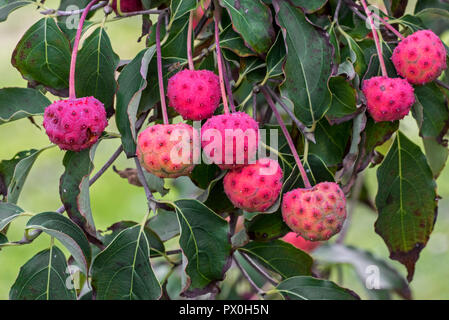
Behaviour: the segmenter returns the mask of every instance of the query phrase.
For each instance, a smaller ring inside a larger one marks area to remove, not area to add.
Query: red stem
[[[217,3],[215,10],[214,9],[215,31],[215,39],[216,45],[217,61],[219,73],[219,79],[224,110],[225,114],[229,114],[229,109],[224,81],[223,68],[223,63],[220,45],[219,41],[219,22],[221,17],[220,8]]]
[[[190,11],[189,22],[188,28],[187,47],[187,52],[189,69],[192,70],[194,70],[194,66],[192,54],[192,42],[193,24],[193,20],[194,10]]]
[[[158,77],[160,96],[161,105],[163,120],[164,124],[169,124],[168,119],[166,103],[164,89],[164,85],[162,71],[162,58],[161,49],[160,32],[160,28],[161,22],[164,16],[164,14],[160,14],[157,21],[156,30],[156,40],[157,62],[157,67]]]
[[[303,181],[306,188],[309,189],[313,187],[311,185],[304,168],[298,154],[294,144],[290,135],[271,97],[268,93],[265,88],[260,88],[268,104],[272,110],[282,130],[290,148],[300,172]]]
[[[72,52],[70,69],[69,80],[69,99],[76,99],[75,84],[75,70],[79,44],[81,36],[84,23],[87,16],[92,6],[96,4],[100,0],[92,0],[86,7],[83,12],[80,18],[77,33],[76,35]]]
[[[382,73],[383,76],[388,77],[388,75],[383,57],[382,51],[381,51],[379,38],[372,19],[372,13],[368,8],[365,0],[361,0],[361,2],[367,16],[372,30],[373,38],[375,42],[376,48],[378,54],[379,62],[381,67]]]
[[[400,38],[402,41],[405,37],[392,26],[384,19],[378,15],[374,12],[371,12],[372,16],[373,16],[384,24],[384,26],[397,36],[399,38]]]

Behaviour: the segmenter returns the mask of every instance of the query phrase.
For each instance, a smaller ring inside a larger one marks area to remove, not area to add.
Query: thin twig
[[[123,145],[120,145],[118,148],[110,158],[96,174],[91,178],[89,182],[89,186],[90,186],[96,182],[103,174],[112,164],[120,155],[123,151]]]
[[[46,15],[65,16],[67,16],[76,15],[84,12],[86,8],[75,10],[70,11],[66,11],[60,10],[50,9],[43,11],[40,12],[41,14]],[[92,6],[89,10],[90,11],[94,11],[100,8],[105,7],[108,3],[108,1],[101,1],[101,2],[97,4]]]
[[[238,267],[242,274],[244,278],[248,281],[251,286],[256,292],[258,294],[262,296],[266,294],[265,293],[262,289],[257,286],[251,278],[246,271],[238,261],[234,255],[233,258],[233,259],[237,267]]]
[[[334,21],[338,21],[338,17],[342,2],[342,0],[338,0],[338,1],[335,11],[333,19]]]
[[[195,70],[192,56],[192,48],[193,42],[192,44],[193,20],[193,16],[194,12],[195,11],[191,10],[189,16],[188,32],[187,43],[187,47],[188,65],[190,70]]]
[[[219,40],[220,42],[219,35],[219,24],[221,17],[221,11],[220,13],[221,8],[217,5],[215,8],[214,12],[215,40],[216,44],[217,60],[219,75],[219,79],[224,110],[225,114],[229,114],[229,108],[227,100],[227,96],[224,81],[224,76],[222,55]]]
[[[435,80],[435,84],[436,83],[440,86],[448,90],[449,90],[449,84],[447,84],[443,82],[440,80]]]
[[[194,37],[197,38],[199,34],[200,34],[206,23],[209,18],[209,13],[213,11],[213,3],[212,1],[209,7],[206,11],[204,11],[203,15],[197,25],[194,31]]]
[[[229,102],[232,112],[235,112],[236,110],[233,97],[232,90],[230,83],[230,79],[232,78],[231,69],[229,63],[224,61],[224,57],[222,57],[222,63],[224,64],[226,71],[225,69],[224,76],[224,80],[226,88],[228,94],[228,98]]]
[[[139,15],[154,14],[161,15],[165,15],[168,11],[167,9],[159,10],[153,9],[151,10],[146,10],[130,12],[124,13],[123,12],[121,16],[118,17],[127,17]]]
[[[144,188],[149,208],[151,210],[155,213],[156,213],[156,203],[154,199],[153,195],[149,187],[144,175],[143,170],[140,163],[138,158],[134,158],[135,164],[136,164],[137,174],[138,177],[140,182]]]
[[[253,92],[253,100],[252,109],[253,115],[253,119],[257,121],[257,93]]]
[[[244,253],[240,252],[240,253],[245,260],[260,274],[269,281],[272,285],[277,286],[279,283],[273,278],[264,270],[259,266],[248,256]]]
[[[156,40],[157,62],[157,67],[159,87],[161,107],[162,111],[163,120],[164,124],[169,124],[168,119],[166,103],[165,99],[164,86],[162,70],[162,56],[161,51],[160,30],[160,26],[164,15],[159,15],[157,22],[156,31]]]

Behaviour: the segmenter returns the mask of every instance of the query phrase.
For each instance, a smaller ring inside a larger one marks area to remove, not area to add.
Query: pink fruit
[[[254,160],[256,155],[259,141],[258,125],[256,121],[244,112],[237,112],[233,113],[214,116],[208,119],[202,127],[201,131],[203,152],[210,162],[215,163],[223,170],[236,168],[245,165]]]
[[[268,158],[264,158],[256,161],[256,163],[229,171],[224,178],[224,191],[234,206],[249,212],[264,212],[275,203],[279,196],[282,186],[282,178],[283,174],[278,162]]]
[[[183,123],[176,124],[157,124],[147,128],[139,134],[137,145],[137,155],[142,166],[149,172],[161,178],[174,178],[188,175],[193,169],[195,165],[193,159],[194,130],[191,126]]]
[[[79,151],[90,147],[95,144],[108,123],[104,106],[101,102],[93,97],[85,97],[81,98],[55,101],[45,109],[43,125],[50,140],[64,150]]]
[[[321,242],[317,241],[311,241],[307,240],[293,232],[289,232],[281,239],[291,244],[297,248],[308,253],[311,252],[321,245]]]
[[[346,200],[344,194],[337,183],[330,182],[322,182],[309,189],[297,188],[283,195],[282,210],[283,219],[290,229],[307,240],[316,241],[328,240],[332,236],[341,230],[343,223],[346,218]]]
[[[368,79],[363,82],[362,90],[366,98],[368,111],[376,122],[385,121],[395,121],[403,118],[409,113],[411,106],[415,103],[414,89],[405,79],[399,78],[391,78],[378,76]]]
[[[442,42],[438,36],[430,30],[421,30],[412,34],[401,41],[394,51],[392,56],[392,60],[399,75],[405,78],[412,84],[424,84],[434,80],[447,68],[446,59],[446,50]]]
[[[144,10],[142,5],[141,0],[120,0],[120,11],[123,12],[132,12]],[[118,14],[117,5],[117,0],[113,0],[112,5],[113,10]]]
[[[206,70],[190,70],[186,69],[172,76],[168,82],[167,93],[169,100],[170,106],[174,108],[184,119],[193,120],[201,120],[211,117],[219,105],[221,97],[219,79],[217,75],[210,71]]]

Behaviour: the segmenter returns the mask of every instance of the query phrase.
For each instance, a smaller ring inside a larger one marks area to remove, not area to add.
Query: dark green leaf
[[[232,24],[229,24],[222,32],[220,35],[220,44],[221,48],[230,50],[236,54],[241,57],[253,56],[256,54],[248,48],[245,44],[241,36],[232,28]]]
[[[319,10],[320,9],[326,4],[327,0],[291,0],[291,3],[296,6],[303,8],[307,13],[312,13]]]
[[[7,243],[8,243],[8,239],[7,238],[4,234],[0,232],[0,245]]]
[[[0,0],[0,22],[1,22],[5,21],[8,17],[9,14],[15,10],[32,3],[30,2],[35,0]]]
[[[189,279],[182,293],[187,294],[197,291],[200,292],[206,288],[210,284],[223,279],[225,269],[229,256],[231,248],[228,237],[228,223],[199,201],[186,199],[177,201],[171,204],[175,207],[181,229],[181,234],[179,242],[184,255],[186,265],[185,270]]]
[[[0,202],[0,231],[1,231],[12,221],[18,217],[20,217],[24,211],[24,210],[17,206],[13,204],[9,203]]]
[[[10,300],[76,300],[76,292],[72,289],[68,289],[67,283],[71,280],[67,267],[66,259],[62,251],[54,245],[50,248],[40,252],[30,259],[26,264],[21,267],[19,274],[11,289],[9,296]]]
[[[170,19],[172,24],[174,20],[175,20],[181,17],[192,10],[196,8],[197,4],[197,0],[172,0],[170,6],[171,17]]]
[[[290,244],[280,240],[276,240],[269,242],[251,242],[238,250],[254,258],[268,268],[281,275],[283,279],[303,275],[311,275],[311,269],[313,261],[309,255]]]
[[[99,100],[104,104],[106,109],[113,108],[113,100],[117,85],[115,78],[115,71],[118,65],[120,59],[113,51],[110,40],[104,28],[99,26],[83,43],[82,49],[79,51],[77,59],[76,86],[76,91],[77,95],[82,97],[87,96],[93,96]]]
[[[221,6],[225,7],[231,17],[234,30],[241,35],[245,42],[245,44],[255,52],[259,54],[266,53],[270,48],[275,36],[274,30],[272,24],[272,17],[270,9],[263,3],[259,0],[242,0],[238,1],[224,0],[220,0]]]
[[[277,23],[281,26],[287,49],[287,57],[283,67],[285,79],[281,87],[282,95],[293,101],[295,114],[301,122],[307,125],[311,125],[322,118],[329,107],[331,102],[331,95],[327,84],[332,72],[333,60],[333,49],[329,41],[329,38],[323,30],[310,24],[302,11],[290,5],[288,1],[279,1],[277,0],[273,2],[276,12]]]
[[[285,280],[277,286],[277,290],[285,297],[294,300],[356,300],[360,298],[357,295],[351,291],[343,288],[330,281],[317,279],[307,276],[297,276]]]
[[[3,195],[8,203],[17,203],[20,194],[23,188],[26,179],[35,161],[42,151],[47,149],[49,147],[38,150],[33,149],[26,151],[22,151],[18,153],[10,160],[4,160],[0,162],[0,195]],[[5,190],[2,190],[2,184]]]
[[[262,241],[270,241],[281,237],[290,232],[290,228],[284,223],[281,212],[277,210],[277,212],[270,214],[260,214],[256,215],[251,219],[245,220],[245,227],[249,236],[251,240]]]
[[[356,90],[352,87],[350,83],[346,81],[344,77],[339,76],[337,77],[332,77],[329,82],[329,87],[332,93],[332,101],[331,106],[326,115],[326,116],[331,123],[348,120],[356,114],[357,110],[357,95]]]
[[[54,212],[45,212],[34,216],[27,222],[26,229],[37,229],[46,233],[60,241],[69,251],[77,262],[81,267],[83,272],[87,275],[92,256],[90,245],[83,231],[74,223],[69,219],[58,213]]]
[[[148,220],[147,226],[151,228],[159,237],[164,242],[180,234],[179,224],[176,213],[172,211],[162,210],[164,209],[158,209],[158,214]]]
[[[70,46],[68,40],[58,27],[53,19],[49,17],[45,17],[38,21],[26,32],[17,45],[12,57],[12,65],[17,68],[25,79],[36,82],[57,90],[68,89],[68,83],[71,55]]]
[[[408,280],[412,281],[415,265],[421,251],[426,244],[433,229],[437,212],[437,202],[436,185],[431,171],[424,155],[419,148],[404,135],[399,132],[384,161],[377,171],[377,176],[379,188],[376,198],[376,204],[379,214],[375,227],[376,232],[383,238],[390,252],[390,258],[397,260],[406,266],[408,273]]]
[[[91,268],[92,280],[92,286],[96,293],[96,299],[101,300],[153,300],[158,299],[161,295],[161,288],[159,283],[153,272],[149,259],[150,251],[148,240],[143,229],[140,225],[126,229],[119,233],[106,249],[97,255],[94,260]]]
[[[284,40],[282,34],[279,32],[275,42],[268,52],[266,60],[267,68],[267,73],[266,78],[272,78],[283,74],[282,66],[285,60],[286,52]]]
[[[41,93],[37,90],[29,88],[4,88],[0,90],[0,125],[12,121],[21,119],[27,117],[39,115],[43,114],[46,107],[52,103]]]

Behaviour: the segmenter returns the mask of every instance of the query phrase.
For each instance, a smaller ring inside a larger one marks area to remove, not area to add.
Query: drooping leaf
[[[266,267],[281,275],[283,279],[285,279],[296,276],[302,276],[311,275],[311,269],[313,261],[311,257],[306,253],[298,249],[289,243],[279,240],[275,240],[270,242],[258,242],[252,241],[243,247],[238,249],[239,251],[247,254],[261,263]]]
[[[12,65],[17,68],[25,79],[38,83],[56,90],[60,90],[68,88],[68,83],[71,54],[69,43],[67,39],[58,27],[53,19],[49,17],[45,17],[38,21],[26,32],[17,45],[12,56]]]
[[[258,214],[248,218],[252,219],[245,219],[245,225],[246,231],[250,239],[260,242],[267,241],[271,241],[281,237],[290,232],[290,228],[287,226],[283,220],[281,212],[277,210],[277,212],[270,214]]]
[[[327,84],[331,74],[333,66],[333,50],[327,34],[321,29],[311,24],[301,10],[294,7],[287,1],[274,0],[273,4],[275,8],[277,24],[281,27],[287,49],[287,53],[286,60],[283,67],[285,79],[281,87],[282,95],[288,98],[293,102],[295,115],[306,125],[311,125],[320,119],[325,113],[329,107],[331,102],[331,94],[328,88]]]
[[[291,3],[295,6],[301,7],[303,9],[308,13],[312,13],[319,10],[320,9],[326,4],[327,0],[291,0]]]
[[[69,219],[58,213],[54,212],[44,212],[34,216],[27,222],[26,229],[35,229],[40,230],[59,240],[69,251],[80,266],[83,272],[87,275],[92,256],[90,245],[83,231],[74,223]]]
[[[104,104],[106,109],[111,109],[113,105],[113,99],[117,85],[114,75],[120,59],[114,52],[108,35],[103,27],[99,27],[86,39],[84,40],[82,48],[78,53],[77,62],[77,69],[75,81],[77,96],[93,96],[99,100]]]
[[[97,144],[88,149],[83,150],[79,152],[67,151],[62,162],[65,168],[65,173],[61,176],[59,189],[61,200],[64,205],[71,220],[77,224],[90,235],[94,237],[96,236],[96,231],[93,219],[90,205],[89,182],[89,177],[93,169],[93,160]]]
[[[409,299],[411,298],[411,291],[405,278],[395,269],[385,261],[375,256],[370,252],[359,249],[351,246],[347,246],[340,244],[325,244],[314,251],[313,255],[316,260],[323,262],[335,264],[350,264],[355,270],[363,285],[370,282],[371,290],[388,290],[395,291],[403,297]]]
[[[267,73],[266,77],[271,78],[282,75],[283,73],[282,67],[285,59],[286,54],[285,45],[282,34],[279,32],[275,42],[268,52],[266,60],[267,68]]]
[[[17,9],[32,3],[30,2],[35,0],[0,0],[0,22],[4,21],[8,18],[9,14]]]
[[[394,142],[382,164],[377,171],[377,176],[379,188],[376,198],[376,205],[379,215],[375,225],[375,230],[384,240],[390,252],[390,258],[398,261],[406,266],[408,273],[408,280],[412,281],[416,262],[419,257],[420,252],[425,246],[433,229],[437,213],[437,202],[436,185],[430,168],[422,151],[402,133],[398,132]]]
[[[4,160],[0,162],[0,195],[3,195],[7,202],[12,203],[17,203],[20,194],[23,188],[26,179],[34,163],[39,155],[45,150],[49,148],[49,147],[38,150],[33,149],[26,151],[22,151],[18,153],[10,160]]]
[[[146,80],[149,64],[155,53],[155,46],[143,50],[128,64],[124,67],[118,79],[118,86],[116,108],[116,120],[117,126],[121,134],[122,143],[126,154],[129,158],[135,156],[136,150],[136,132],[135,124],[137,120],[137,116],[142,92],[147,86],[147,80]]]
[[[229,256],[231,248],[228,237],[228,223],[223,219],[199,201],[198,200],[179,200],[172,203],[177,213],[181,230],[181,234],[179,242],[185,259],[185,271],[188,277],[187,284],[183,291],[183,295],[195,294],[199,294],[205,290],[207,286],[215,282],[223,279],[225,269]]]
[[[21,267],[19,274],[9,293],[10,300],[76,300],[76,293],[74,289],[69,289],[67,283],[71,280],[67,267],[66,259],[62,251],[57,246],[53,246],[49,249],[43,250],[37,254]]]
[[[14,204],[10,203],[8,203],[0,202],[0,231],[1,231],[12,221],[18,217],[20,217],[23,212],[24,214],[24,210]]]
[[[340,287],[331,281],[318,279],[307,276],[296,276],[285,280],[278,285],[276,289],[285,297],[294,300],[356,300],[360,298],[353,292],[347,289]]]
[[[37,90],[29,88],[4,88],[0,90],[0,125],[12,121],[18,120],[27,117],[39,115],[43,114],[46,107],[52,103],[42,93]]]
[[[173,211],[169,211],[161,209],[158,209],[158,214],[148,220],[147,226],[151,228],[159,237],[164,242],[175,237],[180,234],[179,224],[176,213]]]
[[[220,4],[227,9],[232,21],[233,29],[240,34],[248,47],[258,54],[263,54],[267,52],[274,40],[275,35],[272,23],[272,17],[270,9],[265,4],[259,0],[242,0],[238,1],[224,0],[220,0]]]
[[[155,276],[149,260],[150,250],[149,244],[144,231],[139,224],[135,226],[128,228],[119,233],[107,247],[107,248],[98,254],[93,261],[91,270],[92,278],[92,286],[96,293],[96,299],[101,300],[153,300],[158,299],[161,295],[161,288],[159,282]]]
[[[357,95],[356,90],[352,87],[350,83],[346,81],[343,77],[339,76],[330,78],[329,87],[332,93],[332,102],[330,107],[326,115],[327,119],[332,123],[337,123],[348,120],[355,116],[357,111]]]

